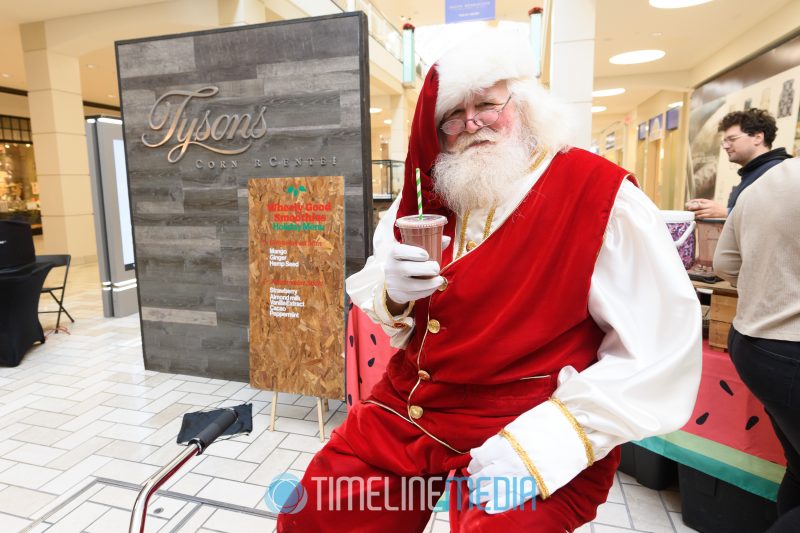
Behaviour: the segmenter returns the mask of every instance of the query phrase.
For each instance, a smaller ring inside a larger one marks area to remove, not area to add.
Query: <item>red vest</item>
[[[448,281],[445,289],[415,303],[415,334],[406,349],[396,354],[388,365],[386,378],[373,389],[372,399],[390,408],[461,452],[479,444],[524,411],[547,399],[554,391],[558,372],[568,364],[581,371],[596,361],[598,349],[604,334],[588,313],[588,297],[593,271],[616,194],[628,172],[606,160],[578,148],[558,154],[515,211],[480,246],[452,262],[452,245],[443,260],[442,274]]]

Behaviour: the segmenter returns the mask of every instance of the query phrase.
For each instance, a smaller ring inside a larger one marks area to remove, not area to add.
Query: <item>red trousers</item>
[[[460,490],[455,482],[450,484],[450,524],[452,533],[493,532],[512,533],[518,531],[548,533],[570,531],[595,518],[597,506],[606,501],[619,461],[619,448],[615,449],[607,456],[582,472],[568,484],[554,492],[547,500],[528,501],[524,507],[492,515],[469,503],[465,475],[470,456],[454,452],[426,435],[415,426],[376,404],[357,404],[350,412],[344,424],[332,433],[331,439],[309,464],[302,482],[308,500],[300,512],[279,515],[278,533],[356,532],[395,533],[421,532],[429,521],[433,506],[445,489],[448,473],[455,470],[461,478]]]

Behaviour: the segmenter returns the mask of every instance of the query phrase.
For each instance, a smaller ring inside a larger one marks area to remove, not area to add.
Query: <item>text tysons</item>
[[[219,154],[234,155],[243,153],[251,146],[254,140],[261,138],[268,132],[265,115],[266,107],[262,105],[254,115],[250,113],[234,114],[220,114],[213,117],[211,110],[207,110],[198,117],[187,117],[185,113],[188,103],[196,98],[209,98],[220,92],[218,87],[208,86],[194,91],[176,90],[166,92],[155,101],[149,113],[148,124],[152,130],[161,134],[151,141],[144,133],[141,138],[144,145],[151,148],[159,147],[173,141],[177,143],[168,151],[167,158],[170,163],[176,163],[182,158],[189,146],[195,145]],[[240,140],[244,145],[234,148],[223,148],[213,143],[214,142]],[[172,105],[170,98],[178,98],[177,105]]]

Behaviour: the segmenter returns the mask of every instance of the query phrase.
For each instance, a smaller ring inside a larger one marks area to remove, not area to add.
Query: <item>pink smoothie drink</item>
[[[421,220],[418,214],[407,216],[397,219],[395,223],[400,231],[403,243],[423,248],[428,252],[430,260],[437,261],[441,266],[442,256],[442,241],[443,229],[447,222],[446,217],[439,215],[427,214],[423,214]]]

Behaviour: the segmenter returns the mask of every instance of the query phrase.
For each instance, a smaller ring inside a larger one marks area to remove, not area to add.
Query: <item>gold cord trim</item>
[[[462,219],[461,226],[461,230],[459,236],[459,247],[455,259],[459,259],[463,255],[466,244],[466,230],[471,210],[467,210]],[[527,175],[535,171],[541,164],[548,154],[547,150],[538,150],[534,152],[535,158],[526,172]],[[482,242],[486,240],[490,233],[492,223],[497,206],[495,203],[491,208],[485,222],[483,234]]]
[[[388,317],[389,316],[396,320],[390,323],[385,322],[379,315],[378,318],[382,324],[396,329],[398,323],[402,323],[402,328],[408,327],[408,325],[399,321],[408,317],[413,309],[415,301],[410,301],[407,305],[405,310],[398,318],[389,311],[387,303],[388,295],[385,281],[384,284],[381,298],[381,302]]]
[[[463,254],[465,247],[465,236],[467,224],[470,214],[470,210],[467,210],[462,219],[462,223],[459,238],[459,248],[456,257],[456,259],[460,258]]]
[[[562,413],[568,420],[578,435],[583,444],[588,462],[588,466],[592,466],[595,461],[595,456],[590,442],[583,428],[560,400],[556,398],[550,398],[549,401],[558,407]]]
[[[531,475],[533,476],[538,486],[541,497],[543,500],[549,498],[550,493],[545,484],[541,475],[534,465],[528,454],[514,436],[505,429],[501,429],[499,435],[507,440],[518,455]]]

